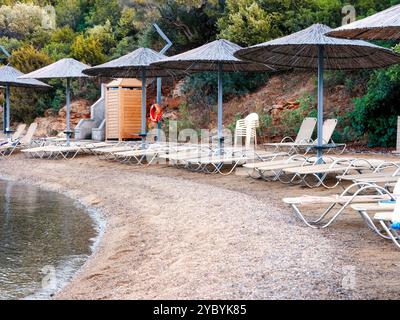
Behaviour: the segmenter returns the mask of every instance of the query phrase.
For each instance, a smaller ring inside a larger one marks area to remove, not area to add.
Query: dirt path
[[[67,161],[28,160],[18,155],[9,160],[0,161],[0,176],[63,192],[100,210],[106,219],[107,227],[98,250],[75,278],[57,297],[71,299],[261,299],[399,298],[398,275],[400,252],[365,228],[356,215],[348,215],[330,230],[311,230],[302,226],[280,199],[286,194],[308,194],[309,190],[235,176],[224,177],[190,173],[172,168],[138,168],[96,160],[93,156]]]

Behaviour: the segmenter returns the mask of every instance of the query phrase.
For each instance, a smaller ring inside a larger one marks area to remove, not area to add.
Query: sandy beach
[[[300,223],[281,199],[285,196],[312,194],[331,194],[342,190],[311,189],[262,181],[235,175],[226,177],[193,173],[164,166],[139,167],[98,160],[92,155],[65,161],[26,159],[19,154],[0,161],[0,177],[38,186],[63,193],[100,212],[106,223],[105,232],[96,251],[74,278],[55,298],[60,299],[352,299],[398,299],[400,295],[400,281],[398,277],[400,251],[389,241],[382,240],[369,230],[355,212],[346,213],[331,228],[324,230],[311,230]],[[353,275],[350,287],[347,282],[349,274]]]

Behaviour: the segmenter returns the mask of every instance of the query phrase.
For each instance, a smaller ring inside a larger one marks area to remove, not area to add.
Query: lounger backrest
[[[297,139],[296,137],[295,143],[300,144],[309,142],[311,139],[317,122],[317,118],[305,118],[303,121],[301,126],[298,132]]]
[[[338,121],[337,119],[326,119],[323,125],[323,142],[324,144],[328,144],[331,141],[332,137],[333,134],[336,128]]]
[[[18,140],[20,138],[26,127],[26,124],[22,124],[18,125],[18,126],[16,130],[12,136],[12,140]]]
[[[20,139],[20,143],[26,145],[30,145],[32,141],[34,135],[37,129],[38,124],[36,123],[32,123],[29,127],[25,135],[25,136]]]

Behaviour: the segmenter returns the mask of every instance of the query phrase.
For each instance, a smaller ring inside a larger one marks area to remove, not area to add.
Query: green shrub
[[[358,137],[366,137],[370,147],[374,147],[378,146],[385,147],[391,147],[395,146],[396,136],[396,129],[397,117],[400,113],[398,106],[398,102],[400,98],[400,66],[395,66],[385,70],[376,71],[372,76],[368,84],[368,91],[366,95],[360,98],[354,99],[355,108],[351,115],[353,127]]]
[[[275,135],[276,128],[272,126],[272,116],[267,114],[263,112],[258,112],[259,116],[259,122],[260,124],[258,129],[257,130],[257,134],[260,136],[262,136],[266,134],[269,135]]]

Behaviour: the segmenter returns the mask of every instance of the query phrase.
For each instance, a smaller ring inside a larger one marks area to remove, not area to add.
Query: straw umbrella
[[[340,38],[370,40],[400,40],[400,5],[396,5],[385,10],[363,19],[354,22],[340,27],[328,33],[327,35]]]
[[[223,72],[259,72],[274,71],[274,69],[263,64],[249,62],[240,60],[232,55],[238,50],[242,48],[238,45],[223,39],[220,39],[183,53],[165,59],[153,65],[156,66],[172,70],[178,70],[188,72],[197,72],[214,71],[218,72],[218,137],[221,147],[222,141],[222,119],[223,111],[222,107],[223,101]]]
[[[236,57],[252,61],[265,63],[274,67],[285,67],[309,69],[318,69],[318,141],[317,146],[318,156],[322,156],[323,143],[322,139],[323,109],[323,91],[324,85],[323,80],[324,70],[353,70],[369,68],[377,68],[386,67],[400,62],[400,56],[389,49],[384,48],[359,40],[346,40],[338,39],[326,36],[326,33],[333,30],[327,26],[319,24],[315,24],[308,28],[294,34],[247,48],[240,50],[234,54]]]
[[[166,58],[166,56],[148,48],[140,48],[128,54],[104,64],[87,69],[83,71],[86,74],[92,76],[97,76],[119,78],[136,78],[140,77],[142,81],[141,130],[140,135],[144,141],[147,134],[146,131],[146,79],[149,77],[163,77],[172,76],[173,73],[150,64]]]
[[[78,78],[89,77],[81,72],[82,70],[87,69],[89,66],[71,58],[64,58],[54,63],[42,68],[20,77],[19,79],[52,79],[57,78],[66,79],[66,129],[65,133],[67,137],[67,145],[71,144],[70,143],[70,136],[72,132],[70,128],[70,96],[71,78]]]
[[[4,125],[5,133],[10,133],[10,87],[36,88],[43,89],[47,89],[51,87],[40,81],[33,79],[19,79],[20,76],[24,75],[23,73],[16,69],[8,65],[7,65],[0,68],[0,85],[4,87],[5,92],[5,96]]]

